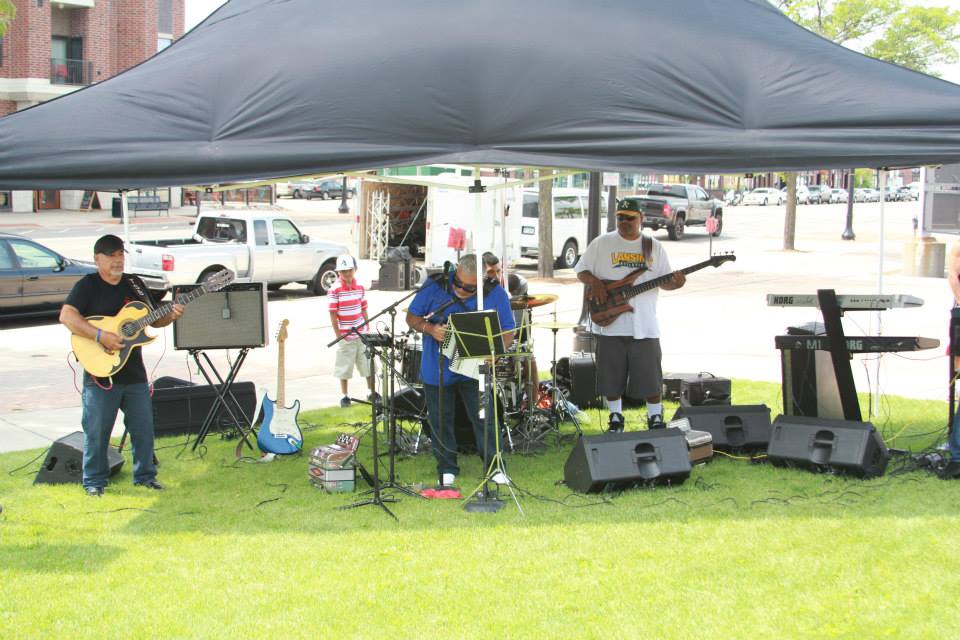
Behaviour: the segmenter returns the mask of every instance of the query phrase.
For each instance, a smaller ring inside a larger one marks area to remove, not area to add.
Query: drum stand
[[[551,431],[557,435],[558,445],[561,438],[559,423],[564,416],[569,417],[575,428],[577,436],[582,436],[582,430],[576,417],[569,412],[566,405],[566,396],[560,389],[556,380],[557,352],[557,336],[560,326],[556,322],[550,328],[552,332],[552,351],[551,370],[553,374],[553,379],[550,384],[549,391],[550,395],[549,424]]]

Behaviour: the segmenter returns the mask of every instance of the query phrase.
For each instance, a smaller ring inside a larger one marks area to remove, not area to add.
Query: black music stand
[[[483,410],[484,414],[484,434],[481,452],[487,454],[488,431],[493,420],[495,452],[488,463],[480,485],[472,492],[472,497],[465,502],[464,509],[469,512],[491,513],[499,511],[506,504],[497,497],[490,494],[488,485],[494,475],[499,473],[508,478],[507,486],[519,510],[523,513],[503,464],[502,450],[500,444],[496,391],[492,379],[495,373],[492,364],[495,357],[506,355],[498,314],[494,310],[474,311],[449,315],[447,331],[453,331],[458,357],[470,359],[481,358],[486,360],[479,369],[484,376]],[[487,410],[488,399],[492,400],[492,411]]]
[[[203,422],[191,449],[196,450],[210,431],[221,405],[229,413],[243,440],[251,450],[254,448],[246,437],[253,431],[253,426],[256,416],[248,417],[243,410],[239,402],[232,392],[231,388],[250,350],[249,346],[240,349],[240,353],[231,366],[225,379],[220,374],[207,354],[200,349],[191,349],[189,352],[194,359],[199,370],[207,382],[215,392],[216,396]],[[217,379],[217,383],[213,382],[208,368]],[[208,363],[206,368],[201,361],[201,356]],[[237,417],[237,412],[243,418],[243,422]],[[239,444],[237,454],[239,457]],[[232,407],[228,400],[232,401]]]

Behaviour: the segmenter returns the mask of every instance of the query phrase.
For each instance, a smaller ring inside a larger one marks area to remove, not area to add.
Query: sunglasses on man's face
[[[621,214],[616,214],[616,218],[618,222],[627,221],[631,221],[638,220],[640,216],[636,216]]]
[[[453,279],[453,285],[458,288],[468,293],[473,293],[477,291],[477,286],[463,283],[457,276],[458,275],[454,274]]]

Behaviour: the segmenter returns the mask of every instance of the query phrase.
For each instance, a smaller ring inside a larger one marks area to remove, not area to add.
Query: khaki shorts
[[[353,370],[355,365],[360,375],[365,378],[370,377],[371,373],[370,363],[366,353],[366,349],[361,340],[342,340],[337,346],[334,370],[334,377],[341,380],[350,379],[353,375]]]

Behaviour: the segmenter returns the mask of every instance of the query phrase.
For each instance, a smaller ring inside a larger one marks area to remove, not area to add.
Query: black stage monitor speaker
[[[253,348],[267,345],[267,296],[263,283],[230,284],[219,291],[203,295],[192,302],[182,317],[174,323],[174,340],[176,349],[187,350]],[[175,288],[174,295],[195,289],[198,284]]]
[[[680,406],[673,416],[673,421],[684,417],[689,421],[691,429],[710,433],[713,438],[713,448],[723,451],[739,451],[766,450],[770,439],[771,429],[770,409],[764,404],[752,405]]]
[[[601,397],[596,393],[596,369],[595,354],[576,352],[569,357],[561,358],[557,363],[557,369],[555,376],[558,386],[568,391],[568,400],[580,408],[599,407],[603,405]]]
[[[579,492],[588,493],[620,490],[640,485],[657,484],[682,484],[689,476],[691,469],[686,438],[678,428],[661,430],[619,433],[606,433],[596,436],[584,436],[577,441],[564,466],[564,480],[568,487]]]
[[[216,390],[210,385],[197,385],[185,380],[171,377],[160,377],[154,383],[154,392],[152,401],[155,435],[160,436],[168,436],[192,433],[198,433],[216,397]],[[253,421],[257,418],[252,414],[256,409],[257,399],[254,382],[235,382],[230,386],[230,391],[240,404],[245,416]],[[235,426],[233,419],[228,411],[221,406],[212,424],[213,431],[219,430],[222,425]],[[231,399],[230,404],[232,410],[236,413],[237,409]]]
[[[767,458],[774,464],[780,466],[798,466],[817,471],[829,470],[866,478],[880,476],[884,473],[890,456],[881,436],[871,423],[796,416],[781,416],[774,420]]]
[[[51,484],[78,483],[82,481],[83,432],[78,431],[67,435],[57,440],[51,445],[43,464],[35,479],[34,484],[47,483]],[[108,447],[108,460],[111,475],[115,474],[122,468],[124,460],[121,454],[113,447]]]

